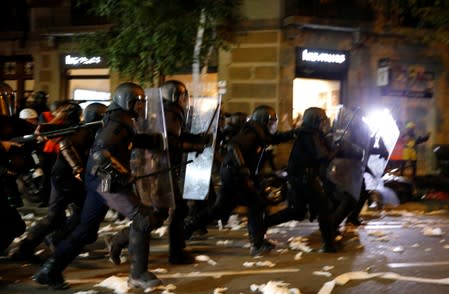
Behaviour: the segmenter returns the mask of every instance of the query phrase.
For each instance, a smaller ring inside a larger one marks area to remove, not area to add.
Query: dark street
[[[188,242],[188,249],[197,257],[195,265],[174,266],[167,264],[167,234],[158,237],[156,231],[151,244],[150,267],[165,282],[165,288],[155,290],[151,293],[201,294],[220,293],[322,293],[447,293],[449,289],[449,278],[447,270],[449,263],[449,213],[445,202],[425,203],[412,202],[379,212],[364,211],[363,215],[367,223],[357,229],[353,227],[342,227],[343,236],[340,253],[317,253],[321,245],[320,236],[316,222],[304,221],[300,223],[290,222],[268,230],[268,237],[278,245],[270,255],[255,259],[249,255],[247,235],[243,217],[238,217],[239,225],[221,231],[215,226],[210,226],[208,235],[199,236]],[[104,237],[121,226],[114,222],[105,222],[97,242],[88,247],[65,272],[65,277],[72,288],[65,290],[53,290],[35,283],[31,279],[32,274],[38,269],[38,265],[14,263],[5,257],[0,260],[1,293],[114,293],[112,289],[96,286],[107,278],[115,276],[115,293],[143,293],[143,290],[126,290],[126,280],[129,264],[126,262],[117,267],[107,260]],[[39,254],[45,258],[49,251],[45,251]]]

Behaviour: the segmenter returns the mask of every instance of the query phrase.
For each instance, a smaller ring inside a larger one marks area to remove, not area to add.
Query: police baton
[[[134,177],[134,181],[140,180],[140,179],[144,178],[158,175],[158,174],[166,172],[177,169],[190,163],[194,161],[193,160],[189,160],[187,161],[186,161],[174,166],[162,169],[157,170],[153,172],[143,175]]]

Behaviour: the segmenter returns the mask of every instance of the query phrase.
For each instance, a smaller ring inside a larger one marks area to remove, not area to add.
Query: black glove
[[[212,144],[213,140],[213,134],[209,133],[205,133],[201,134],[201,137],[200,142],[206,146],[210,146]]]

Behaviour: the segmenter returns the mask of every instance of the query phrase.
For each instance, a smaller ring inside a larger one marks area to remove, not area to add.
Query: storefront
[[[345,51],[340,51],[336,50],[296,47],[296,57],[295,78],[293,81],[293,88],[292,115],[293,121],[299,121],[304,110],[310,107],[319,107],[325,109],[328,115],[331,119],[335,117],[338,106],[344,102],[343,90],[346,85],[346,81],[349,64],[349,53]]]

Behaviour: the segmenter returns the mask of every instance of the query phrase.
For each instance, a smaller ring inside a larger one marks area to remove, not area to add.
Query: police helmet
[[[259,124],[267,131],[271,134],[274,134],[277,130],[278,120],[277,115],[275,109],[269,106],[265,105],[261,105],[257,107],[256,107],[252,113],[251,116],[251,120],[256,122]]]
[[[162,84],[161,89],[163,99],[170,102],[177,103],[179,102],[180,98],[188,97],[188,91],[184,83],[178,80],[168,80]]]
[[[327,121],[328,119],[324,109],[317,107],[311,107],[307,109],[306,109],[303,115],[303,120],[302,125],[310,128],[322,130],[321,129],[323,125],[323,122]]]
[[[112,98],[112,102],[121,109],[129,111],[134,111],[134,107],[137,101],[143,101],[145,98],[145,93],[144,89],[140,86],[134,83],[130,82],[126,82],[121,84],[116,88]]]
[[[83,119],[85,123],[93,122],[94,121],[98,121],[102,120],[105,113],[107,109],[107,106],[101,103],[96,102],[88,105],[84,110],[83,115],[84,119]]]

